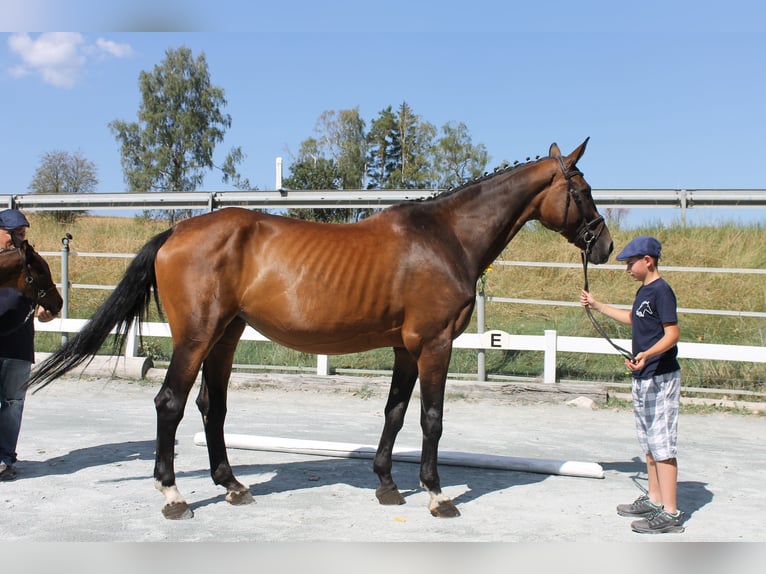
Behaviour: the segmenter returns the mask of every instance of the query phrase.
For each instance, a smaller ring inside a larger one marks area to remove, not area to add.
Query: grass
[[[656,235],[664,245],[660,271],[675,290],[680,308],[722,309],[763,312],[766,307],[766,275],[669,271],[666,267],[698,267],[766,269],[766,228],[760,225],[742,226],[728,225],[688,227],[656,225],[634,230],[610,229],[618,248],[638,234]],[[28,237],[39,251],[60,251],[63,234],[71,232],[70,282],[81,284],[117,284],[130,259],[77,257],[76,252],[135,253],[150,237],[166,228],[165,223],[135,218],[82,216],[73,224],[63,226],[42,214],[29,214],[32,225]],[[577,301],[583,281],[582,269],[536,268],[495,265],[487,278],[486,292],[488,296]],[[541,335],[545,329],[555,329],[563,336],[597,336],[581,309],[574,307],[539,306],[490,302],[486,304],[486,329],[499,329],[515,334]],[[680,314],[681,341],[766,346],[766,320],[757,318]],[[765,392],[766,368],[763,364],[683,359],[682,364],[685,386]],[[562,262],[580,264],[579,252],[556,234],[534,224],[526,226],[504,251],[499,260]],[[620,359],[610,356],[561,353],[557,367],[561,379],[626,383],[628,379]],[[292,369],[314,370],[316,358],[272,343],[241,342],[234,363],[249,365],[285,365]],[[540,378],[543,368],[542,352],[488,351],[486,355],[487,374],[499,377]],[[612,304],[630,305],[638,286],[622,271],[590,266],[590,288],[597,297]],[[332,357],[330,363],[333,369],[390,371],[394,363],[391,349],[380,349],[363,353]],[[68,316],[87,319],[109,293],[105,290],[71,289]],[[451,374],[476,373],[476,350],[455,350],[450,367]],[[160,361],[170,359],[170,339],[145,339],[144,352]],[[38,333],[38,349],[53,350],[60,342],[60,334]],[[612,338],[630,338],[630,330],[606,319],[602,323]],[[58,258],[49,257],[55,279],[60,277]],[[468,332],[476,330],[474,317]]]

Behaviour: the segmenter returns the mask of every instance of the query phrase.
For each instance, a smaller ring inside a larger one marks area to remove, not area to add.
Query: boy
[[[624,362],[633,375],[632,392],[634,413],[639,443],[645,452],[648,480],[648,496],[641,496],[632,503],[617,505],[619,515],[640,518],[631,524],[633,531],[644,533],[683,532],[684,515],[677,507],[677,423],[680,398],[680,366],[677,360],[677,344],[679,337],[675,294],[667,282],[659,276],[658,261],[661,255],[661,244],[655,237],[639,236],[630,241],[617,257],[617,261],[626,261],[628,275],[640,283],[631,311],[616,308],[600,302],[584,289],[581,293],[581,303],[614,320],[632,327],[632,348],[635,359]]]

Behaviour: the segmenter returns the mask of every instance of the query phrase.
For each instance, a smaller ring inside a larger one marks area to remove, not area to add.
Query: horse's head
[[[40,305],[55,315],[60,311],[63,305],[63,300],[54,283],[48,264],[34,249],[27,241],[23,241],[18,248],[5,251],[0,255],[0,286],[15,286],[21,293],[36,305]]]
[[[551,145],[549,153],[555,172],[551,185],[541,205],[539,219],[543,225],[560,233],[568,240],[586,253],[590,262],[596,264],[606,263],[613,249],[613,241],[603,218],[598,212],[591,194],[591,188],[576,165],[586,149],[588,138],[583,143],[568,155],[564,157],[555,143]]]

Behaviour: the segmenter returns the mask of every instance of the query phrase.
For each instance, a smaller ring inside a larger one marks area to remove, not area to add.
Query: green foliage
[[[221,110],[226,104],[223,89],[212,84],[204,54],[194,58],[190,49],[183,47],[176,50],[169,49],[163,62],[155,66],[152,72],[142,71],[139,76],[141,96],[137,122],[115,120],[108,124],[120,144],[124,177],[130,191],[142,192],[151,191],[177,192],[192,191],[202,184],[206,172],[216,168],[213,156],[216,145],[222,142],[226,131],[231,125],[231,117]],[[240,188],[249,188],[249,183],[237,174],[235,167],[244,157],[240,148],[235,148],[227,155],[222,168],[224,182],[232,182]],[[171,224],[178,219],[192,215],[190,210],[171,210],[166,213]]]
[[[434,171],[438,174],[437,186],[444,189],[458,186],[481,175],[489,160],[488,152],[483,144],[474,145],[465,124],[450,122],[441,127],[443,136],[436,143],[433,150]]]
[[[367,138],[369,147],[368,162],[368,189],[426,189],[434,187],[434,180],[430,154],[436,132],[436,128],[416,115],[407,103],[403,102],[395,114],[390,106],[386,107],[373,122]]]
[[[357,109],[323,112],[315,129],[317,136],[303,140],[299,153],[290,167],[291,176],[285,179],[285,188],[305,190],[338,189],[422,189],[455,187],[482,174],[488,160],[486,149],[482,144],[474,145],[464,123],[449,122],[442,127],[442,137],[436,138],[436,128],[416,114],[405,101],[395,113],[391,105],[379,112],[367,132]],[[290,209],[289,215],[300,218],[336,222],[357,221],[370,214],[372,210],[337,209]]]
[[[38,194],[68,194],[93,193],[98,183],[95,164],[85,158],[79,150],[74,154],[64,151],[52,151],[44,154],[29,186],[30,192]],[[52,211],[47,215],[59,223],[73,223],[77,217],[83,213],[74,211]]]

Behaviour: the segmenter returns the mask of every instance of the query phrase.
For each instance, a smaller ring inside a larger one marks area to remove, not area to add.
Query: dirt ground
[[[0,540],[18,549],[18,543],[86,542],[91,543],[206,542],[281,543],[258,552],[279,565],[313,560],[286,543],[324,542],[315,551],[337,561],[336,543],[356,542],[343,552],[368,557],[367,542],[445,543],[496,542],[474,556],[504,561],[510,543],[584,543],[636,544],[678,542],[766,542],[766,459],[763,455],[766,417],[719,413],[682,416],[680,424],[679,505],[688,516],[685,533],[643,536],[630,531],[630,519],[616,515],[615,504],[632,501],[646,485],[645,467],[638,453],[631,412],[625,410],[581,408],[559,403],[520,404],[485,392],[475,399],[453,382],[445,414],[441,450],[601,464],[605,478],[587,478],[454,466],[441,466],[442,488],[456,503],[462,515],[453,519],[432,518],[427,508],[428,496],[419,488],[417,464],[395,462],[394,476],[407,501],[405,505],[387,508],[377,503],[371,461],[230,448],[229,455],[237,477],[251,488],[256,504],[234,507],[225,502],[223,489],[212,484],[205,448],[193,442],[203,425],[191,399],[178,433],[176,456],[177,485],[195,513],[193,519],[169,522],[160,513],[163,497],[153,487],[155,415],[153,401],[159,382],[76,378],[61,380],[28,397],[19,448],[18,479],[0,483]],[[297,376],[297,384],[232,385],[226,433],[376,445],[382,427],[385,385],[349,379],[315,386]],[[420,448],[417,404],[412,404],[397,446]],[[153,545],[130,556],[151,559]],[[760,565],[764,546],[749,547]],[[107,556],[123,552],[124,546],[111,544]],[[456,556],[445,563],[446,569],[461,563]],[[715,560],[732,557],[725,551],[714,554]],[[514,553],[525,552],[526,545],[514,545]],[[415,559],[423,553],[407,544]]]

